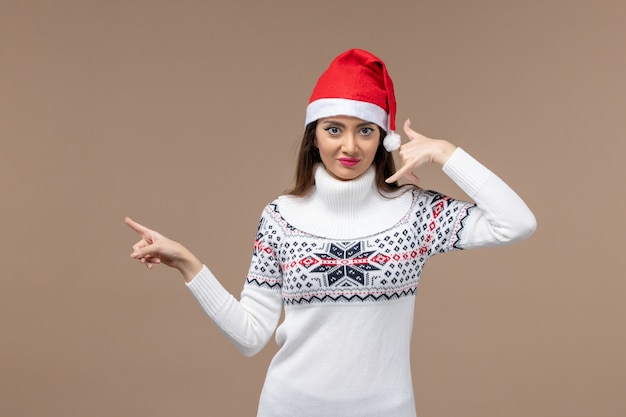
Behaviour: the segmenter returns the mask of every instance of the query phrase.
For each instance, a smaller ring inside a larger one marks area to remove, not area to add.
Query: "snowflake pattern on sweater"
[[[462,248],[459,243],[464,223],[474,204],[457,200],[436,192],[415,189],[411,209],[397,224],[389,229],[373,235],[347,241],[316,236],[304,232],[290,225],[281,215],[277,201],[270,203],[265,209],[259,223],[250,270],[245,285],[270,288],[281,291],[285,305],[337,302],[371,302],[389,300],[415,294],[425,261],[432,255]]]

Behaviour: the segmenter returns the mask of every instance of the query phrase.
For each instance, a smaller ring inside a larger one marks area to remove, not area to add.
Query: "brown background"
[[[396,83],[400,122],[410,116],[416,129],[429,136],[447,138],[466,149],[511,184],[535,211],[540,226],[533,238],[513,246],[451,254],[430,260],[417,299],[412,363],[419,416],[626,416],[626,289],[624,253],[625,212],[623,153],[626,134],[626,3],[619,1],[264,1],[6,1],[0,1],[0,218],[2,222],[0,300],[0,416],[92,416],[253,415],[268,362],[276,348],[273,340],[256,358],[242,358],[210,323],[174,271],[163,268],[149,272],[128,257],[136,236],[122,222],[126,214],[188,245],[214,270],[228,289],[238,295],[248,266],[256,225],[263,206],[291,184],[296,148],[302,132],[305,105],[316,79],[334,56],[351,47],[367,48],[385,60]],[[422,170],[423,186],[464,197],[454,184],[435,167]]]

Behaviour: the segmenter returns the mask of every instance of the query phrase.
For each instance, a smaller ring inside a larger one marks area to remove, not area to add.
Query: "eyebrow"
[[[324,124],[328,124],[337,125],[341,127],[345,127],[346,125],[343,123],[339,121],[331,119],[321,122]],[[357,124],[356,127],[362,127],[366,126],[375,125],[375,123],[371,122],[364,122]]]

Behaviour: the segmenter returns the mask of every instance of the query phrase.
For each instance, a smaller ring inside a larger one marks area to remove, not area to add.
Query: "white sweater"
[[[316,170],[316,188],[305,198],[282,196],[266,206],[260,221],[249,272],[239,301],[226,291],[206,266],[188,285],[207,314],[244,355],[253,355],[263,348],[275,330],[279,349],[269,367],[259,405],[258,417],[348,417],[415,417],[415,409],[409,358],[415,294],[424,263],[430,256],[448,251],[509,243],[529,236],[537,227],[533,214],[512,189],[459,147],[443,167],[445,171],[476,203],[458,201],[435,192],[404,187],[391,198],[382,197],[375,188],[373,168],[353,181],[339,181],[330,176],[321,166]],[[276,328],[283,307],[285,311],[284,321]]]

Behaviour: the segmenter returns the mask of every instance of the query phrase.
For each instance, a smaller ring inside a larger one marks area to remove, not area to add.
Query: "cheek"
[[[369,156],[373,159],[378,151],[379,145],[377,142],[370,147],[368,148],[368,152]]]
[[[323,138],[319,140],[317,140],[314,142],[321,153],[332,153],[336,152],[339,146],[339,142],[326,139],[327,138]]]

